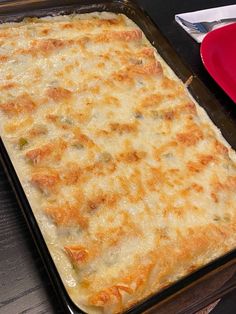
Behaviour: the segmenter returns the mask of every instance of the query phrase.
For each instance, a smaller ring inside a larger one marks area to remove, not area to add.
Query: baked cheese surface
[[[235,153],[226,142],[203,110],[190,96],[186,88],[156,52],[137,25],[123,15],[102,12],[89,14],[28,19],[20,23],[2,24],[0,30],[0,125],[1,135],[61,277],[72,300],[88,313],[120,313],[149,295],[155,293],[212,260],[236,247],[236,162]]]

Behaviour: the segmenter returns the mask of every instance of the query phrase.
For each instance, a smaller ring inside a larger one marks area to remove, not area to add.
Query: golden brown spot
[[[51,88],[47,89],[46,94],[47,96],[57,102],[58,102],[71,99],[72,95],[72,92],[64,88],[60,87],[49,87]]]
[[[88,260],[88,258],[89,254],[87,249],[85,247],[77,245],[73,245],[75,246],[65,246],[64,248],[68,255],[72,261],[74,263],[78,266],[82,264]]]
[[[203,187],[200,185],[196,183],[193,183],[191,186],[191,188],[195,191],[200,193],[204,191]]]
[[[70,73],[75,67],[79,66],[79,64],[77,61],[76,64],[67,64],[64,68],[63,75],[66,71],[66,73]]]
[[[13,75],[11,74],[7,74],[6,77],[7,80],[12,80],[13,79]]]
[[[112,132],[116,132],[121,135],[123,135],[125,133],[130,133],[137,132],[137,124],[133,123],[110,123],[110,128]]]
[[[144,194],[145,196],[145,191],[144,184],[143,184],[140,171],[138,169],[134,169],[133,173],[127,177],[122,176],[118,177],[121,189],[122,189],[125,196],[128,197],[129,201],[132,202],[137,202],[141,200],[143,200]]]
[[[35,110],[37,106],[35,102],[32,100],[31,96],[26,93],[16,97],[14,100],[4,103],[0,104],[0,109],[5,113],[9,115],[18,115],[22,113],[31,113]]]
[[[163,76],[163,78],[161,82],[161,88],[165,89],[163,90],[169,90],[167,89],[171,90],[172,93],[176,93],[175,94],[176,97],[179,93],[180,94],[184,93],[184,88],[183,86],[179,84],[180,83],[176,81],[168,78],[169,77]]]
[[[171,111],[164,112],[162,116],[164,120],[171,121],[175,118],[175,111],[173,110],[169,110]]]
[[[61,178],[63,181],[65,185],[72,185],[77,183],[80,178],[82,174],[82,170],[81,169],[78,165],[78,164],[74,162],[69,162],[71,163],[67,163],[65,167],[61,172]]]
[[[225,182],[225,187],[229,190],[235,192],[236,192],[236,176],[228,176]]]
[[[36,82],[37,81],[42,78],[42,70],[40,68],[36,67],[33,71],[33,75]]]
[[[162,73],[162,68],[159,62],[155,61],[149,63],[144,65],[140,64],[131,65],[127,67],[123,70],[121,70],[112,74],[112,79],[119,82],[125,82],[130,85],[134,84],[134,78],[137,76],[150,76],[160,74]]]
[[[226,190],[230,192],[235,192],[236,190],[236,176],[229,176],[225,178],[227,179],[220,181],[216,174],[212,177],[211,184],[213,188],[213,191],[214,193],[226,191]]]
[[[39,163],[48,159],[50,159],[54,161],[58,161],[61,160],[63,152],[64,152],[67,147],[67,143],[63,140],[57,138],[54,142],[47,144],[40,146],[42,147],[36,148],[31,150],[26,153],[26,157],[30,160],[35,164]]]
[[[42,35],[47,35],[52,31],[50,29],[46,28],[44,29],[42,29],[41,32]]]
[[[161,64],[157,61],[154,61],[144,65],[140,64],[134,65],[127,67],[126,72],[127,72],[132,75],[132,74],[144,76],[147,75],[147,76],[151,75],[162,74],[162,68]]]
[[[126,31],[112,31],[105,33],[97,35],[95,39],[95,42],[109,42],[114,40],[119,41],[123,41],[128,42],[133,41],[137,41],[141,40],[142,36],[142,31],[138,29],[132,29],[134,30]]]
[[[0,62],[4,62],[8,61],[8,56],[2,55],[0,55]]]
[[[218,203],[219,201],[218,196],[215,194],[217,193],[211,192],[210,196],[211,194],[211,197],[215,203]]]
[[[28,118],[19,121],[14,119],[11,119],[11,122],[6,123],[4,127],[4,130],[8,133],[13,133],[21,130],[24,129],[28,128],[33,122],[33,118],[31,117],[26,117]]]
[[[122,298],[121,291],[125,292],[129,294],[132,294],[133,292],[134,291],[130,288],[126,286],[122,285],[115,285],[111,287],[110,287],[99,292],[90,298],[90,303],[97,306],[101,306],[103,307],[113,301],[112,300],[114,297],[117,303],[121,302]]]
[[[90,199],[87,202],[88,210],[92,212],[92,211],[97,210],[100,206],[104,205],[109,207],[110,208],[116,205],[117,202],[119,198],[119,195],[116,193],[106,193],[101,191],[94,194],[96,195],[94,196]]]
[[[203,133],[199,127],[195,126],[190,126],[188,131],[182,132],[183,133],[178,133],[176,137],[178,142],[187,146],[191,146],[196,145],[199,141],[203,139]]]
[[[187,115],[187,119],[191,119],[192,116],[196,115],[196,109],[195,105],[191,103],[189,103],[185,104],[179,105],[172,109],[166,110],[150,110],[149,112],[152,118],[156,119],[160,119],[160,118],[166,121],[171,121],[178,118],[182,115]],[[141,103],[142,104],[138,107],[143,107],[143,109],[149,108],[152,109],[153,106],[153,109],[158,106],[157,102],[152,101],[152,97],[148,99]],[[166,100],[172,98],[172,96],[170,95],[157,95],[160,96],[160,101],[161,103],[161,99]],[[156,98],[158,99],[158,97],[153,97],[153,101]]]
[[[119,99],[113,96],[107,95],[106,94],[102,100],[102,104],[108,106],[112,106],[110,105],[117,107],[121,106],[120,105],[120,103]]]
[[[214,156],[210,155],[206,155],[202,154],[198,156],[199,163],[203,165],[204,166],[206,166],[207,165],[215,159]]]
[[[220,142],[217,140],[215,140],[214,145],[217,153],[221,154],[222,155],[227,155],[228,153],[228,148]]]
[[[53,207],[47,207],[45,210],[46,214],[48,214],[58,226],[69,226],[78,225],[82,228],[87,228],[88,224],[88,219],[81,214],[79,205],[75,206],[68,203],[62,204],[64,205]]]
[[[11,82],[0,86],[0,90],[9,90],[13,88],[15,88],[19,85],[14,82]]]
[[[41,169],[37,169],[33,174],[31,178],[31,182],[37,187],[41,190],[45,192],[45,191],[56,192],[57,185],[60,183],[60,179],[59,175],[57,171],[49,168],[45,168]]]
[[[193,172],[201,172],[208,164],[214,160],[214,156],[210,155],[206,155],[202,154],[198,156],[198,161],[194,162],[195,161],[189,161],[187,164],[188,169]]]
[[[7,38],[11,38],[14,37],[14,34],[11,33],[5,30],[2,30],[4,31],[0,33],[0,38],[5,38],[3,39]]]
[[[200,172],[202,170],[202,166],[200,165],[196,162],[189,161],[187,164],[188,170],[192,172]]]
[[[149,172],[150,174],[147,179],[145,183],[150,191],[155,191],[161,185],[165,182],[165,178],[164,174],[161,169],[154,167],[150,167],[150,171]]]
[[[193,192],[202,193],[204,190],[202,186],[196,183],[191,184],[188,188],[187,188],[183,190],[180,192],[182,197],[186,197],[187,196],[191,193]]]
[[[153,57],[154,55],[154,49],[150,47],[144,47],[140,52],[140,54],[148,57]]]
[[[152,94],[144,98],[140,105],[138,106],[146,108],[149,107],[156,107],[164,100],[165,96],[161,94]]]
[[[47,134],[48,130],[46,126],[42,124],[37,124],[35,125],[30,129],[28,133],[31,138],[36,137]]]
[[[98,68],[103,69],[105,67],[105,63],[103,62],[99,62],[97,65]]]
[[[26,153],[26,157],[31,160],[34,164],[36,164],[40,162],[44,159],[48,157],[51,153],[53,149],[53,146],[50,144],[46,144],[39,148],[33,149],[29,151]]]
[[[105,176],[105,175],[113,173],[116,169],[116,165],[114,161],[104,162],[98,161],[93,164],[88,166],[83,169],[84,173],[88,174],[92,174],[91,173],[96,176]]]
[[[96,146],[92,139],[91,139],[86,135],[81,132],[80,128],[75,128],[74,130],[73,128],[74,138],[73,144],[77,144],[77,143],[81,144],[86,147],[90,147],[91,148]]]
[[[142,159],[146,157],[146,152],[142,151],[131,151],[127,152],[124,152],[120,153],[117,157],[117,161],[120,162],[133,163],[141,161]]]
[[[69,22],[62,24],[60,28],[63,30],[66,29],[72,29],[85,30],[87,31],[96,27],[108,27],[120,25],[123,25],[124,23],[123,19],[119,18],[115,19],[96,19],[98,20],[93,19],[92,21],[90,20],[81,20],[77,21]]]
[[[190,102],[188,103],[187,103],[183,105],[178,107],[179,110],[184,113],[189,113],[195,115],[197,114],[196,105],[194,103]]]
[[[29,53],[34,56],[36,56],[39,54],[47,55],[52,52],[59,49],[64,48],[67,43],[68,42],[63,40],[57,39],[46,39],[36,41],[38,40],[33,41],[30,49],[29,50],[23,49],[22,48],[22,53]]]

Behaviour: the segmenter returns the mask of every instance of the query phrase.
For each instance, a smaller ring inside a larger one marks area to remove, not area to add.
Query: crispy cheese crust
[[[212,260],[236,247],[236,161],[235,154],[199,105],[195,103],[185,88],[149,43],[140,29],[125,16],[108,13],[92,13],[88,14],[26,20],[20,23],[4,24],[0,27],[0,128],[3,139],[66,288],[73,301],[89,313],[117,313],[123,311],[144,298],[160,290]]]

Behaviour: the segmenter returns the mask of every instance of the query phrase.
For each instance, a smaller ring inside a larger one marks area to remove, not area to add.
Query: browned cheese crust
[[[202,109],[192,99],[185,88],[149,43],[140,29],[125,16],[108,13],[92,14],[26,20],[21,23],[1,25],[0,33],[0,132],[66,288],[73,301],[89,313],[116,313],[121,312],[146,297],[160,290],[219,256],[236,247],[236,163],[235,154]]]

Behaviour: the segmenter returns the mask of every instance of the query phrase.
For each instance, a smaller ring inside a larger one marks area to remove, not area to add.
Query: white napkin
[[[203,10],[198,11],[179,14],[175,15],[175,19],[178,24],[192,37],[199,43],[202,42],[202,41],[206,34],[203,34],[196,31],[190,31],[187,27],[182,24],[178,17],[180,17],[190,22],[213,21],[220,19],[227,18],[231,18],[236,17],[236,5],[228,5],[230,6],[225,6],[214,8]],[[218,28],[223,26],[227,24],[225,22],[214,27],[215,28],[213,29]]]

